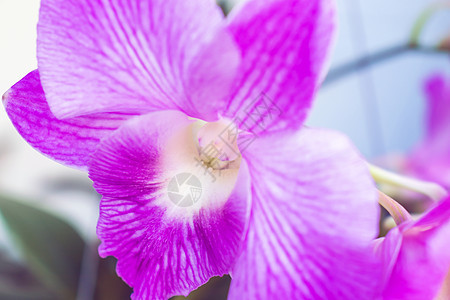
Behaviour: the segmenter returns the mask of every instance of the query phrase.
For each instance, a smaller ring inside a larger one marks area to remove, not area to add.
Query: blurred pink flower
[[[166,299],[172,295],[186,294],[203,284],[211,277],[232,272],[230,299],[357,299],[374,294],[379,275],[369,248],[371,240],[377,236],[378,212],[376,192],[366,166],[347,138],[325,130],[301,129],[317,88],[325,75],[328,54],[335,26],[334,2],[330,0],[247,0],[225,18],[213,0],[149,0],[143,1],[109,0],[42,0],[38,30],[38,53],[39,71],[33,71],[4,95],[4,105],[15,127],[31,145],[46,155],[64,164],[87,170],[97,191],[102,195],[98,234],[102,242],[99,250],[102,257],[110,255],[118,257],[117,272],[134,290],[133,299]],[[220,133],[229,133],[227,126],[238,126],[240,137],[229,145],[221,145]],[[224,155],[206,159],[204,153],[208,145],[230,147]],[[262,112],[254,114],[268,97],[276,100]],[[250,145],[243,145],[243,137],[258,136]],[[180,196],[187,186],[189,198]],[[230,151],[239,151],[237,158]],[[199,169],[199,162],[208,169]]]
[[[382,300],[398,300],[402,299],[415,300],[435,299],[439,293],[447,293],[446,287],[443,288],[444,280],[449,272],[450,268],[450,198],[446,198],[417,221],[407,221],[391,230],[386,237],[378,240],[376,251],[384,266],[384,279]]]
[[[419,178],[441,184],[445,188],[450,189],[450,81],[439,75],[435,75],[427,81],[425,90],[427,97],[426,136],[409,157],[406,164],[407,171]]]

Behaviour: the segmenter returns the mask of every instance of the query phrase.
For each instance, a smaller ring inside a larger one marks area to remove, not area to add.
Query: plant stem
[[[427,8],[419,17],[414,25],[413,29],[411,33],[410,42],[411,45],[418,45],[420,37],[426,25],[433,16],[438,12],[445,9],[450,9],[450,3],[448,2],[437,2],[439,3],[434,3]]]
[[[388,211],[388,212],[392,217],[397,225],[399,225],[405,221],[412,220],[411,216],[406,209],[402,206],[396,201],[380,191],[378,191],[379,197],[379,204]]]
[[[414,44],[401,45],[395,46],[367,56],[361,58],[355,61],[337,67],[331,70],[325,80],[323,86],[330,84],[353,73],[363,70],[374,65],[388,60],[409,52],[417,52],[429,54],[444,53],[450,54],[450,50],[431,47],[427,47]]]
[[[385,170],[373,165],[368,164],[371,174],[374,179],[377,183],[383,183],[403,188],[423,194],[427,196],[436,201],[443,199],[447,194],[446,190],[442,187],[436,183],[423,181],[416,179],[404,176]]]

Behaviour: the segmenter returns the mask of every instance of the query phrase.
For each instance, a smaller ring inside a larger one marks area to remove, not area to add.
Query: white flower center
[[[198,142],[198,147],[200,162],[203,166],[211,170],[238,169],[240,162],[240,154],[237,143],[238,135],[237,127],[231,122],[223,121],[204,124],[199,130],[197,134]]]
[[[204,208],[220,208],[227,201],[235,186],[242,158],[238,146],[238,131],[236,125],[226,120],[208,123],[196,120],[190,125],[170,136],[167,144],[161,145],[164,150],[164,154],[161,165],[162,177],[160,181],[167,184],[160,190],[162,194],[159,200],[159,205],[167,206],[167,217],[190,218]]]

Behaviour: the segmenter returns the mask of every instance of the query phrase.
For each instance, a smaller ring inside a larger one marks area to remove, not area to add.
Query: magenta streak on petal
[[[380,283],[380,270],[370,250],[372,239],[377,236],[379,210],[376,189],[364,162],[347,139],[339,134],[322,130],[303,129],[295,134],[279,133],[263,136],[254,141],[243,154],[248,163],[252,181],[252,211],[244,249],[233,270],[229,299],[361,299],[361,294],[366,299],[371,299]]]
[[[18,131],[27,142],[37,150],[49,157],[61,163],[69,166],[86,170],[92,154],[95,150],[100,140],[108,135],[122,124],[127,119],[131,118],[133,115],[119,114],[100,114],[63,120],[58,120],[52,113],[49,108],[43,91],[40,83],[39,72],[36,70],[31,72],[9,90],[3,97],[3,102],[9,117]]]
[[[238,80],[228,107],[227,116],[232,117],[238,116],[242,121],[240,126],[249,128],[251,132],[273,131],[289,128],[297,129],[301,126],[311,105],[316,89],[323,79],[327,65],[330,46],[333,39],[335,26],[335,18],[334,1],[330,0],[315,1],[303,0],[270,0],[264,1],[250,0],[231,12],[228,20],[229,28],[241,49],[243,57],[241,76]],[[270,116],[256,113],[252,103],[263,92],[274,104],[275,111],[280,111],[274,116]],[[257,127],[264,123],[263,128]]]
[[[240,57],[237,48],[231,39],[215,39],[217,34],[228,35],[223,30],[223,14],[213,0],[180,1],[172,0],[133,1],[125,0],[42,0],[38,30],[38,62],[44,88],[51,108],[55,115],[62,118],[100,112],[112,112],[145,113],[151,111],[178,109],[193,117],[200,118],[205,120],[216,119],[220,104],[215,107],[203,107],[200,103],[219,101],[223,102],[230,84],[233,80]],[[211,63],[195,63],[200,59],[207,61],[230,59],[229,63],[211,67]],[[187,94],[185,88],[187,84],[199,94],[209,99],[201,99]],[[204,80],[198,80],[197,74],[207,74],[211,75]],[[212,51],[218,48],[227,49],[227,53]],[[219,84],[223,83],[223,90]]]
[[[100,215],[97,232],[102,242],[99,250],[102,257],[110,255],[118,258],[117,272],[134,290],[133,299],[166,299],[175,295],[185,295],[208,281],[210,277],[228,273],[234,263],[240,248],[248,216],[249,179],[246,164],[242,163],[237,184],[228,200],[220,207],[202,207],[189,222],[182,218],[166,217],[167,210],[158,201],[168,192],[162,189],[168,179],[163,177],[170,170],[165,170],[161,160],[165,150],[166,140],[191,123],[181,112],[154,112],[134,119],[127,123],[107,139],[103,141],[95,155],[90,168],[90,177],[94,182],[94,186],[103,197],[101,202]]]
[[[450,242],[448,237],[450,236],[450,198],[447,198],[417,221],[406,222],[397,228],[394,228],[387,236],[378,250],[378,254],[382,256],[385,264],[384,275],[385,285],[383,291],[383,299],[387,300],[402,299],[415,300],[430,299],[434,299],[440,291],[445,278],[450,269]],[[397,250],[393,251],[392,245],[397,245]]]

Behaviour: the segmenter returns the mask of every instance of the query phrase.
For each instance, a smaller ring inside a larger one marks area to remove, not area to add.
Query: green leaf
[[[78,233],[64,220],[44,211],[23,202],[0,195],[0,210],[8,227],[17,245],[21,250],[30,269],[44,284],[57,293],[60,298],[65,299],[75,299],[79,281],[84,247],[85,243]]]
[[[6,255],[0,252],[0,299],[19,300],[27,300],[31,299],[38,300],[51,300],[56,298],[56,295],[46,287],[42,285],[42,283],[33,276],[26,267],[19,263],[12,260]]]

